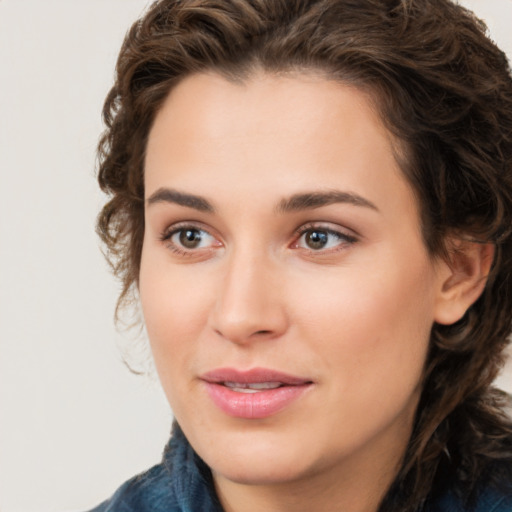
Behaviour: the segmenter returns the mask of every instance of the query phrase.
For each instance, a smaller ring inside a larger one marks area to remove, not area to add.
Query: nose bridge
[[[248,246],[232,251],[226,259],[222,282],[219,288],[213,313],[213,328],[223,337],[237,343],[244,343],[256,337],[270,338],[279,336],[286,327],[286,314],[279,287],[279,270],[276,263],[272,259],[264,250],[253,250]]]

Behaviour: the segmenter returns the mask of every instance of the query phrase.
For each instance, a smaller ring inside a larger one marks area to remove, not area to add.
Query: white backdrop
[[[117,345],[122,337],[113,326],[113,309],[118,289],[100,253],[94,230],[95,216],[103,200],[94,180],[95,148],[102,127],[100,117],[102,102],[112,82],[115,58],[125,31],[147,4],[147,0],[0,0],[0,435],[0,512],[46,512],[86,510],[111,494],[122,481],[158,461],[169,432],[172,417],[158,385],[145,378],[132,376],[122,363]],[[512,59],[512,0],[467,0],[463,1],[488,22],[493,37]],[[502,376],[499,385],[512,392],[512,366]]]

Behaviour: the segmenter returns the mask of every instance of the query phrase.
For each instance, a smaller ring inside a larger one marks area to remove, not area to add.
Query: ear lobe
[[[469,307],[479,298],[485,287],[494,256],[494,245],[489,243],[481,243],[459,240],[453,240],[447,259],[442,262],[439,271],[440,280],[434,320],[440,324],[449,325],[455,323],[463,317]]]

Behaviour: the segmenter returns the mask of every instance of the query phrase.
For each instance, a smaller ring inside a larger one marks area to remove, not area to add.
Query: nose
[[[226,264],[216,298],[215,304],[211,312],[211,325],[215,332],[223,338],[237,344],[245,344],[257,340],[278,338],[286,331],[288,322],[282,284],[283,275],[278,266],[269,262],[267,258],[253,254],[249,256],[240,254],[232,256]]]

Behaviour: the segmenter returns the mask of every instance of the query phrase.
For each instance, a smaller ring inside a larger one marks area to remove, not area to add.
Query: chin
[[[185,428],[184,432],[197,453],[211,469],[213,473],[234,482],[253,485],[274,484],[283,483],[295,480],[307,471],[307,460],[311,458],[312,454],[307,454],[303,447],[304,441],[297,443],[297,432],[290,433],[285,429],[276,429],[268,428],[255,429],[248,427],[235,430],[224,430],[219,428],[212,430],[206,440],[203,431],[196,436]]]
[[[255,457],[235,457],[228,461],[219,459],[212,461],[211,469],[214,476],[219,476],[232,482],[245,485],[277,485],[290,483],[304,478],[309,472],[306,468],[302,467],[296,459],[287,459],[281,454],[265,454],[265,456]]]

